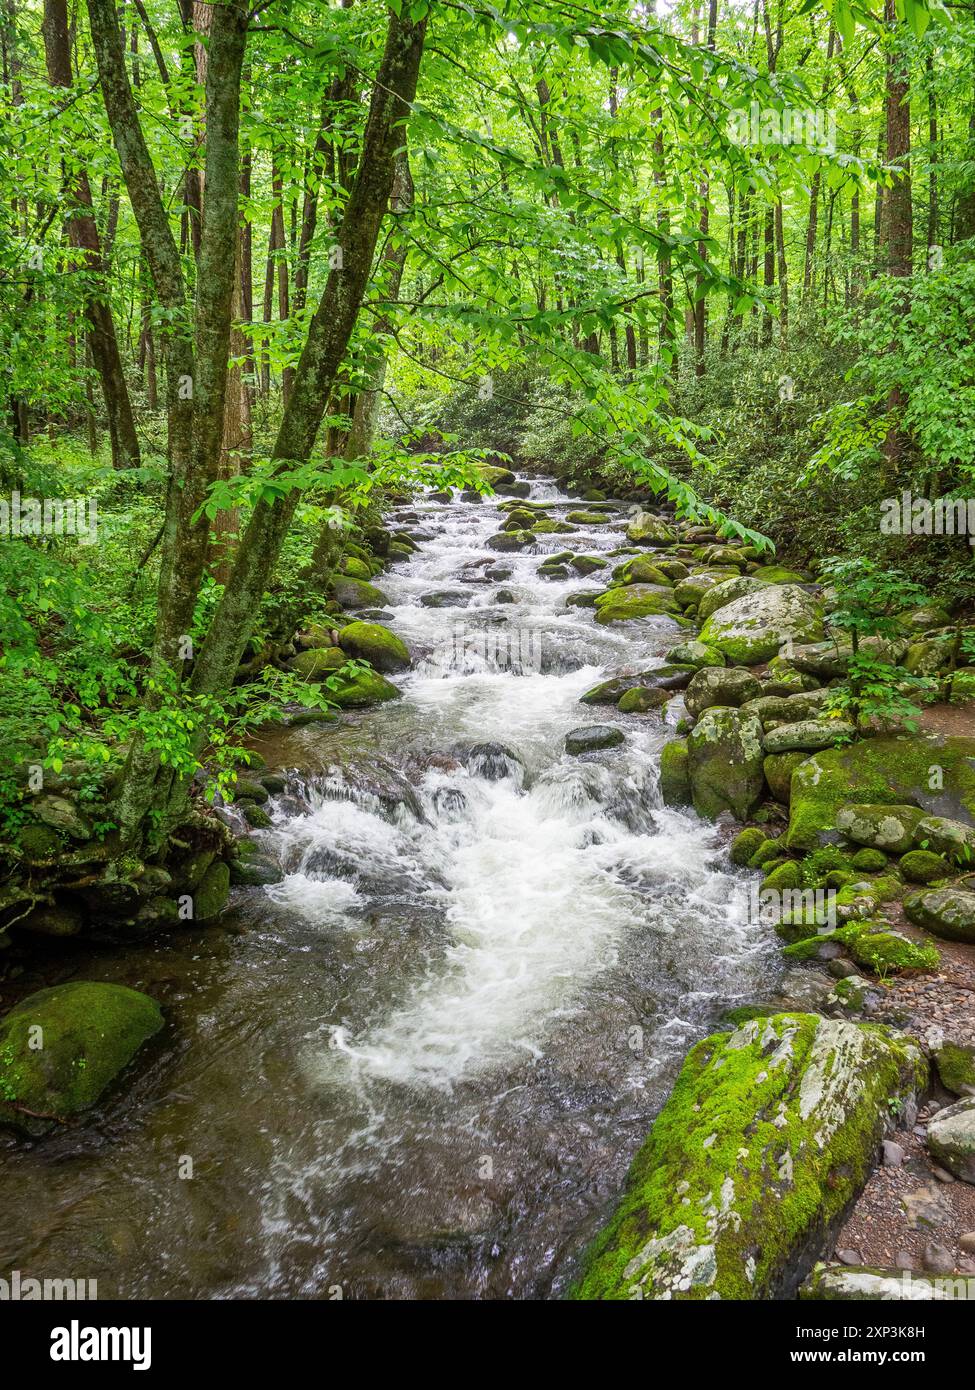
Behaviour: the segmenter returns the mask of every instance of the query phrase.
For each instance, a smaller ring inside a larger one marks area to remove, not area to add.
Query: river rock
[[[489,549],[500,552],[510,552],[519,550],[533,543],[535,539],[529,530],[516,530],[514,531],[502,531],[489,537],[485,543]]]
[[[593,725],[572,730],[565,737],[565,749],[568,754],[577,755],[610,748],[624,743],[624,735],[622,730],[611,726]]]
[[[691,804],[691,794],[688,763],[688,752],[686,739],[678,739],[666,743],[661,752],[659,778],[660,792],[663,805],[676,808],[685,807]]]
[[[382,624],[357,621],[342,628],[339,633],[339,644],[342,650],[352,656],[369,662],[375,670],[385,673],[392,673],[407,669],[410,664],[410,653],[404,642]]]
[[[943,939],[975,943],[975,892],[960,888],[947,887],[923,889],[907,895],[903,902],[904,911],[909,921]]]
[[[915,827],[924,819],[923,814],[918,808],[910,806],[870,805],[848,804],[840,807],[836,814],[836,828],[847,838],[858,844],[895,854],[902,854],[910,848]]]
[[[685,703],[690,714],[696,719],[706,708],[716,706],[740,706],[756,697],[761,688],[756,677],[742,668],[705,666],[699,669],[690,681],[685,694]]]
[[[700,633],[700,640],[721,650],[731,663],[752,665],[768,661],[787,643],[813,641],[823,635],[822,605],[803,589],[794,585],[764,585],[757,590],[732,601],[721,608],[706,621]]]
[[[857,735],[853,725],[841,719],[825,719],[821,720],[804,720],[791,724],[778,726],[765,733],[765,748],[769,754],[778,754],[797,751],[814,752],[849,741]]]
[[[386,594],[378,587],[370,583],[347,576],[333,575],[330,582],[331,591],[334,597],[343,608],[354,610],[386,606],[389,602]]]
[[[724,568],[696,571],[676,584],[674,594],[681,607],[694,608],[699,604],[705,594],[718,585],[730,578],[736,578],[738,573],[735,569]]]
[[[949,876],[952,870],[947,860],[940,855],[926,850],[911,850],[900,859],[899,867],[905,879],[909,882],[917,884],[927,884]]]
[[[672,1092],[629,1172],[626,1193],[616,1213],[585,1254],[582,1274],[569,1296],[579,1299],[773,1299],[793,1296],[808,1252],[825,1243],[868,1178],[893,1109],[907,1104],[926,1083],[926,1067],[919,1049],[906,1037],[883,1028],[799,1013],[752,1020],[732,1032],[709,1036],[690,1051]]]
[[[623,713],[643,713],[660,708],[667,703],[670,696],[666,690],[659,688],[652,688],[644,686],[634,686],[623,694],[617,703],[617,708]]]
[[[975,1183],[975,1099],[967,1098],[943,1109],[928,1124],[926,1141],[928,1149],[949,1172],[969,1183]]]
[[[694,640],[679,644],[670,650],[668,654],[671,661],[696,667],[721,667],[726,664],[723,654],[701,642]]]
[[[946,1089],[960,1096],[975,1096],[975,1045],[947,1040],[933,1055],[939,1078]]]
[[[850,1267],[830,1266],[819,1263],[799,1291],[800,1300],[837,1301],[928,1301],[947,1300],[955,1296],[952,1292],[942,1287],[940,1281],[912,1275],[906,1278],[903,1270],[863,1266]]]
[[[615,568],[612,576],[620,583],[627,585],[638,583],[670,587],[667,577],[658,569],[649,556],[642,555],[631,558]]]
[[[669,587],[645,584],[634,584],[608,589],[595,600],[596,623],[604,624],[660,615],[674,615],[680,610]]]
[[[700,816],[714,820],[723,810],[730,810],[738,820],[746,820],[761,801],[765,789],[761,725],[755,717],[729,707],[716,707],[704,711],[687,740],[689,773],[693,805]]]
[[[627,528],[626,537],[632,544],[663,547],[677,543],[677,535],[671,526],[661,518],[641,512],[632,519]]]
[[[143,993],[114,984],[83,981],[67,983],[33,993],[0,1020],[0,1122],[31,1135],[44,1134],[56,1123],[92,1106],[145,1042],[162,1028],[163,1018],[156,1002]]]
[[[350,679],[344,680],[336,678],[335,684],[327,689],[327,698],[342,708],[354,709],[362,708],[400,698],[402,693],[397,687],[376,671],[362,671]]]
[[[713,613],[726,606],[733,601],[760,590],[764,587],[763,581],[749,576],[738,576],[725,580],[709,589],[701,598],[698,610],[698,619],[703,622]]]

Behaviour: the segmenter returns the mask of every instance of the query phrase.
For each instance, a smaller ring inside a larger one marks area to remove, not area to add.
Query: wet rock
[[[623,693],[617,704],[617,708],[623,713],[642,713],[657,709],[666,703],[670,697],[667,691],[659,688],[649,688],[645,686],[636,686]]]
[[[670,650],[668,654],[672,662],[689,665],[693,667],[721,667],[725,665],[725,659],[723,654],[701,642],[695,640],[679,644]]]
[[[535,539],[530,531],[522,530],[508,532],[502,531],[488,538],[485,543],[489,549],[500,552],[510,552],[520,550],[533,543]]]
[[[82,930],[84,923],[83,912],[61,905],[51,905],[37,908],[24,917],[18,918],[14,924],[18,930],[49,937],[66,937],[78,935]]]
[[[630,620],[651,616],[676,614],[679,610],[671,589],[664,586],[644,584],[634,584],[627,586],[620,586],[606,591],[595,600],[596,621],[601,624]]]
[[[368,661],[376,671],[388,674],[408,669],[410,662],[410,653],[404,642],[386,627],[376,623],[357,621],[342,628],[339,633],[339,645],[342,651],[355,658]]]
[[[927,1145],[929,1150],[944,1167],[955,1176],[971,1183],[975,1183],[975,1099],[967,1098],[945,1108],[929,1123],[927,1134]]]
[[[502,588],[498,590],[494,597],[497,604],[513,604],[517,602],[516,598],[511,590]]]
[[[579,607],[594,608],[597,600],[601,597],[604,591],[598,590],[585,590],[576,592],[567,596],[566,601],[566,607]]]
[[[118,985],[92,982],[71,982],[30,995],[0,1020],[0,1122],[31,1135],[45,1134],[56,1123],[92,1106],[145,1042],[163,1027],[159,1006],[146,995]]]
[[[565,749],[568,754],[577,755],[618,746],[624,742],[624,733],[619,729],[611,726],[595,725],[572,730],[565,736]]]
[[[425,607],[432,608],[466,608],[472,600],[472,596],[467,590],[439,590],[429,592],[420,596],[420,604]]]
[[[715,612],[737,599],[759,591],[765,587],[762,580],[746,576],[739,576],[726,579],[709,589],[701,598],[698,610],[698,618],[702,623]]]
[[[699,815],[711,820],[727,809],[739,820],[745,820],[759,805],[765,789],[760,723],[757,719],[732,708],[719,707],[705,710],[688,738],[688,764],[693,804]]]
[[[575,555],[570,562],[577,573],[584,576],[598,571],[607,567],[608,561],[599,557],[584,555]]]
[[[472,745],[466,754],[464,760],[470,773],[490,781],[496,781],[511,777],[519,777],[523,775],[524,769],[522,761],[513,750],[498,742],[486,742]]]
[[[666,743],[661,752],[659,777],[661,798],[665,806],[677,808],[685,807],[691,805],[691,794],[688,764],[687,740],[679,739]]]
[[[400,698],[402,693],[398,688],[379,673],[371,670],[360,672],[352,678],[345,680],[336,679],[328,688],[328,699],[343,709],[357,709]]]
[[[663,519],[640,511],[628,524],[626,535],[632,544],[663,547],[677,543],[677,535],[673,528]]]
[[[335,575],[330,582],[330,588],[334,597],[343,608],[355,610],[364,608],[383,607],[388,604],[388,598],[382,590],[373,584],[346,576]]]
[[[889,1107],[923,1087],[926,1069],[920,1051],[904,1037],[884,1029],[805,1014],[780,1014],[704,1040],[690,1052],[671,1094],[631,1168],[625,1194],[616,1213],[585,1254],[582,1274],[569,1296],[584,1299],[763,1299],[789,1297],[794,1291],[803,1252],[827,1239],[870,1174],[879,1141],[889,1124]]]
[[[755,676],[748,671],[737,668],[706,666],[699,669],[690,681],[685,694],[685,703],[690,714],[696,719],[705,709],[715,706],[725,706],[738,707],[757,696],[761,688]]]
[[[641,555],[627,560],[613,570],[613,577],[620,583],[626,585],[638,583],[669,587],[669,582],[665,574],[657,568],[649,556]]]

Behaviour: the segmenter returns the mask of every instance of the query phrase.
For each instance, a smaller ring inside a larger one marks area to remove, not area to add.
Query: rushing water
[[[403,507],[396,523],[423,536],[419,552],[381,577],[389,623],[415,651],[401,700],[348,719],[340,728],[306,726],[260,745],[271,763],[296,770],[266,838],[286,874],[272,889],[243,891],[220,927],[186,933],[137,951],[79,952],[58,967],[61,975],[118,980],[150,990],[165,1006],[170,1026],[134,1079],[88,1120],[33,1146],[0,1139],[0,1273],[15,1268],[38,1277],[95,1277],[103,1296],[460,1298],[551,1297],[563,1290],[583,1247],[602,1221],[687,1049],[731,1002],[767,991],[775,965],[766,927],[749,923],[745,880],[729,871],[715,828],[659,805],[657,770],[666,717],[582,706],[578,697],[609,671],[661,664],[681,631],[667,618],[598,627],[590,609],[565,606],[569,593],[599,586],[598,578],[545,579],[536,573],[543,556],[566,548],[594,555],[620,545],[623,511],[572,536],[544,536],[530,553],[496,554],[484,544],[500,523],[496,502]],[[563,753],[568,730],[594,722],[619,724],[626,743],[579,759]],[[550,484],[533,484],[532,501],[571,506]],[[421,602],[430,593],[449,594],[442,607]]]

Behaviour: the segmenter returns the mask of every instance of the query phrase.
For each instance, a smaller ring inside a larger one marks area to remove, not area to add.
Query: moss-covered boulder
[[[337,678],[327,688],[327,698],[343,709],[353,709],[366,707],[400,698],[402,693],[397,687],[378,672],[370,670],[363,670],[350,679]]]
[[[763,565],[755,569],[754,577],[762,580],[767,583],[786,584],[800,584],[810,582],[810,577],[807,572],[797,571],[778,565]]]
[[[942,939],[975,943],[975,892],[955,887],[921,889],[906,896],[902,905],[908,920]]]
[[[571,755],[579,755],[590,752],[599,751],[617,746],[624,742],[623,731],[612,726],[600,725],[592,725],[571,730],[565,737],[565,751]]]
[[[193,896],[193,918],[198,921],[208,921],[217,916],[226,904],[230,886],[230,867],[226,862],[219,860],[210,864]]]
[[[725,580],[710,588],[701,598],[698,610],[699,621],[703,622],[713,613],[726,606],[733,601],[760,590],[764,587],[762,580],[748,576],[739,575]]]
[[[764,830],[757,826],[749,826],[737,833],[730,843],[728,853],[731,862],[740,867],[747,866],[755,853],[766,843],[767,837]]]
[[[845,804],[839,808],[836,815],[836,828],[848,839],[857,844],[895,854],[902,854],[910,848],[915,827],[924,819],[923,812],[913,806]]]
[[[965,667],[955,671],[951,682],[949,696],[950,703],[959,705],[975,702],[975,668]]]
[[[671,661],[696,667],[721,667],[725,665],[725,659],[723,654],[701,642],[694,640],[676,645],[668,654]]]
[[[971,865],[975,860],[975,827],[947,817],[939,816],[929,816],[918,820],[914,828],[913,843],[916,847],[925,849],[961,865]]]
[[[771,729],[765,735],[765,747],[769,755],[800,751],[807,754],[848,742],[856,736],[856,730],[852,724],[841,718],[803,720]]]
[[[309,680],[324,680],[345,664],[348,659],[345,653],[338,647],[311,648],[298,653],[292,659],[290,664],[292,669]]]
[[[597,623],[604,624],[662,615],[670,616],[680,612],[671,588],[663,586],[648,584],[633,584],[609,589],[597,598],[595,604]]]
[[[342,628],[339,633],[339,644],[342,650],[350,656],[368,661],[375,670],[385,673],[393,673],[407,669],[410,664],[410,653],[404,642],[389,629],[379,623],[356,621]]]
[[[755,699],[761,688],[757,679],[751,672],[740,668],[706,666],[699,669],[692,678],[686,690],[685,701],[689,713],[696,719],[705,709],[715,706],[739,707],[747,702]]]
[[[535,538],[530,530],[515,530],[511,531],[501,531],[487,538],[485,544],[490,549],[502,553],[520,550],[534,542]]]
[[[661,798],[665,806],[676,808],[689,806],[691,802],[687,741],[682,738],[666,743],[661,751],[659,781]]]
[[[626,534],[628,541],[634,544],[657,547],[669,546],[676,543],[678,537],[672,526],[661,518],[640,511],[629,523]]]
[[[853,855],[851,861],[852,868],[862,873],[881,873],[887,868],[888,862],[887,856],[879,849],[864,847]]]
[[[760,803],[765,790],[761,725],[756,718],[733,708],[715,707],[704,711],[688,738],[688,764],[693,805],[698,814],[707,819],[714,819],[724,810],[730,811],[738,820],[746,820]]]
[[[970,1097],[975,1096],[975,1045],[952,1042],[945,1042],[933,1055],[939,1077],[943,1086],[956,1095]]]
[[[909,1039],[884,1028],[802,1014],[778,1014],[705,1039],[689,1053],[672,1093],[629,1171],[626,1193],[614,1217],[586,1253],[582,1275],[569,1295],[577,1299],[769,1299],[792,1296],[815,1252],[828,1239],[868,1177],[893,1111],[924,1088],[927,1070],[921,1053]]]
[[[766,780],[773,797],[783,805],[789,805],[791,793],[791,783],[794,770],[809,756],[800,750],[781,754],[767,754],[763,761],[763,768]]]
[[[802,880],[800,865],[795,860],[786,860],[779,863],[767,873],[762,882],[763,891],[783,892],[800,889]]]
[[[670,587],[667,577],[657,568],[650,556],[640,555],[627,560],[613,570],[613,578],[622,584],[627,585],[638,583]]]
[[[674,592],[678,603],[685,608],[696,608],[706,593],[729,578],[737,577],[737,570],[727,568],[720,568],[694,572],[676,584]]]
[[[758,589],[730,602],[708,618],[700,633],[700,640],[721,650],[730,661],[738,664],[752,665],[771,660],[787,642],[809,642],[818,640],[823,634],[822,605],[802,588],[794,585],[762,585]]]
[[[604,558],[590,555],[574,555],[570,562],[572,568],[581,575],[585,576],[606,568],[609,563]]]
[[[388,603],[387,595],[378,587],[368,582],[345,575],[334,575],[331,580],[330,587],[333,596],[342,607],[350,610],[383,607]]]
[[[903,1270],[869,1266],[829,1266],[820,1262],[799,1290],[798,1299],[805,1301],[934,1301],[954,1299],[955,1295],[946,1285],[955,1281],[912,1273],[908,1276]]]
[[[4,1016],[0,1024],[0,1122],[33,1136],[47,1132],[56,1123],[94,1105],[111,1081],[123,1070],[146,1040],[158,1032],[164,1022],[157,1003],[147,995],[119,985],[84,981],[64,984],[32,994]]]
[[[867,738],[843,748],[828,750],[809,756],[792,775],[788,844],[793,850],[812,850],[839,839],[835,816],[845,803],[896,806],[917,806],[929,814],[953,817],[967,823],[975,822],[975,738],[902,735]]]
[[[904,877],[908,882],[925,885],[949,876],[952,871],[948,861],[938,854],[925,850],[911,850],[900,859],[899,866]]]
[[[664,689],[637,685],[631,688],[623,694],[617,703],[617,708],[623,713],[644,713],[661,708],[672,696]]]
[[[793,694],[812,691],[820,687],[820,683],[816,677],[799,671],[793,664],[779,655],[768,662],[765,678],[763,682],[766,694],[770,695],[788,696]]]

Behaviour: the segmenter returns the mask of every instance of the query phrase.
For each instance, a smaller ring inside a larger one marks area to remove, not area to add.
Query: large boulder
[[[800,1300],[826,1301],[933,1301],[954,1299],[955,1294],[951,1286],[955,1281],[938,1276],[919,1274],[903,1270],[864,1266],[830,1266],[818,1263],[799,1291]]]
[[[0,1022],[0,1122],[33,1136],[47,1132],[54,1124],[92,1106],[147,1040],[161,1029],[163,1021],[159,1006],[147,995],[119,985],[84,981],[64,984],[36,992],[17,1005]]]
[[[330,585],[333,596],[342,607],[351,610],[384,607],[388,602],[387,597],[381,589],[371,583],[348,576],[340,575],[333,575]]]
[[[668,578],[653,562],[652,558],[646,554],[630,558],[613,569],[613,578],[618,582],[625,585],[641,583],[670,587]]]
[[[969,1183],[975,1183],[975,1098],[966,1098],[940,1111],[928,1125],[927,1138],[928,1148],[941,1164],[957,1177]]]
[[[730,661],[738,664],[751,665],[770,661],[786,643],[817,641],[823,634],[822,605],[804,589],[795,585],[764,585],[723,606],[707,620],[700,633],[700,640],[721,650]]]
[[[633,544],[660,547],[672,545],[677,542],[677,535],[672,526],[661,518],[641,511],[632,519],[627,528],[627,540]]]
[[[757,679],[751,672],[740,668],[706,666],[698,670],[691,680],[685,693],[685,703],[690,714],[696,719],[705,709],[715,706],[740,706],[756,698],[761,688]]]
[[[680,611],[670,587],[647,584],[635,584],[608,589],[595,600],[595,616],[597,623],[606,624],[618,621],[625,621],[649,616],[674,615]]]
[[[402,693],[396,686],[376,671],[362,671],[350,679],[346,680],[336,677],[333,684],[328,686],[326,692],[327,698],[343,709],[353,709],[366,707],[400,698]]]
[[[799,751],[780,754],[769,754],[764,758],[763,765],[766,781],[775,800],[785,805],[789,805],[791,797],[791,783],[794,769],[807,759],[808,754]]]
[[[949,817],[975,825],[975,738],[894,735],[862,739],[850,746],[812,754],[793,772],[787,848],[808,852],[839,840],[835,816],[844,803],[914,805],[933,815]]]
[[[916,822],[913,839],[914,845],[947,858],[958,864],[969,866],[975,859],[975,827],[946,817],[926,816]]]
[[[907,852],[911,846],[916,825],[924,819],[923,812],[911,806],[869,805],[847,804],[840,807],[836,816],[836,828],[847,838],[858,844],[898,855]]]
[[[720,667],[726,664],[723,654],[701,642],[694,640],[679,644],[672,648],[668,654],[671,661],[677,663],[690,665],[694,667]]]
[[[685,807],[691,805],[691,796],[688,766],[688,752],[686,739],[679,739],[668,742],[661,751],[659,779],[660,794],[663,804],[670,807]]]
[[[693,805],[698,814],[707,819],[715,819],[722,811],[729,810],[740,820],[746,820],[761,801],[765,789],[761,725],[756,717],[728,707],[715,707],[704,711],[688,738],[688,767]]]
[[[368,661],[378,672],[393,673],[407,669],[410,664],[410,653],[404,642],[388,628],[378,623],[356,621],[342,628],[339,634],[339,644],[342,650],[351,656]]]
[[[943,939],[975,943],[975,892],[956,887],[922,889],[907,895],[903,903],[904,911],[909,921]]]
[[[698,617],[703,622],[713,613],[726,606],[733,601],[760,590],[765,586],[762,580],[746,576],[739,576],[725,580],[711,588],[702,596],[698,610]]]
[[[877,1026],[830,1020],[812,1014],[778,1014],[705,1039],[689,1053],[672,1093],[630,1169],[626,1193],[614,1217],[590,1247],[572,1298],[601,1300],[668,1299],[772,1299],[792,1297],[817,1251],[830,1237],[871,1171],[892,1114],[924,1088],[927,1069],[920,1051],[907,1037]]]
[[[739,571],[729,568],[718,568],[694,572],[675,585],[675,597],[682,607],[687,608],[697,607],[706,593],[730,578],[736,578]]]

